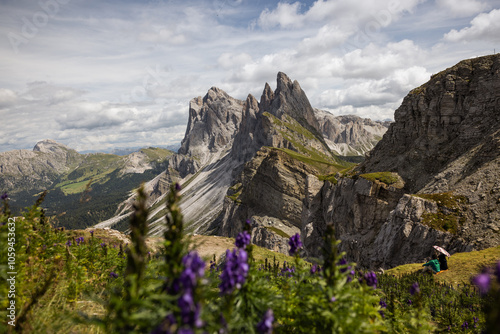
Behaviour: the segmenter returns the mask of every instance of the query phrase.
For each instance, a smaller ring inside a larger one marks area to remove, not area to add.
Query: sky
[[[214,85],[236,98],[244,100],[250,93],[259,100],[266,81],[274,90],[279,70],[298,81],[314,107],[330,111],[335,115],[351,114],[376,120],[393,120],[394,112],[410,90],[428,81],[431,75],[452,66],[461,60],[500,52],[500,0],[354,0],[282,1],[240,0],[187,1],[77,0],[0,0],[0,152],[18,149],[31,149],[39,140],[52,139],[80,151],[179,144],[184,136],[189,114],[189,100],[203,95]]]

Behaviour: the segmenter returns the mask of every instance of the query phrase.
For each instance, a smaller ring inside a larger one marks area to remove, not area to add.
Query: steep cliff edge
[[[395,122],[390,125],[389,129],[377,146],[370,152],[370,156],[360,167],[367,171],[394,171],[402,176],[409,191],[415,192],[420,190],[448,165],[463,155],[470,153],[478,146],[486,145],[486,152],[478,152],[482,157],[476,157],[474,166],[467,168],[469,172],[476,170],[482,165],[495,159],[499,155],[494,150],[500,126],[500,54],[461,61],[456,65],[433,76],[429,82],[411,91],[404,99],[402,104],[395,112]]]
[[[316,244],[321,240],[326,224],[332,223],[341,242],[340,249],[347,252],[347,257],[366,267],[391,267],[405,263],[422,261],[431,253],[433,245],[438,244],[453,253],[486,248],[500,244],[500,115],[500,54],[463,61],[431,77],[430,81],[410,92],[395,113],[395,119],[382,139],[358,168],[340,178],[338,184],[309,184],[310,191],[304,202],[302,230],[306,246],[311,255],[317,255]],[[401,175],[404,186],[396,190],[391,184],[393,175]]]

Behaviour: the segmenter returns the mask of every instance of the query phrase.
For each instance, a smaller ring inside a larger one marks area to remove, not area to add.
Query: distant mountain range
[[[166,165],[166,160],[174,152],[158,148],[146,148],[124,156],[100,153],[81,154],[63,145],[52,140],[44,140],[37,143],[32,150],[18,150],[0,153],[0,190],[8,193],[11,199],[11,205],[17,213],[24,207],[33,205],[36,199],[44,190],[49,190],[43,206],[47,208],[47,215],[57,215],[60,225],[70,228],[79,228],[93,225],[113,215],[117,205],[127,197],[129,192],[138,186],[142,182],[148,181],[159,173],[163,171]]]

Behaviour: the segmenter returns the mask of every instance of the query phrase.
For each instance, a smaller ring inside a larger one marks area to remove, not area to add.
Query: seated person
[[[442,254],[441,253],[438,257],[438,258],[440,265],[440,270],[443,271],[448,270],[447,259],[446,255]]]
[[[437,259],[437,255],[433,253],[432,260],[431,260],[426,263],[422,265],[427,268],[424,268],[424,272],[431,270],[434,274],[438,273],[441,269],[440,268],[440,264],[438,260]]]

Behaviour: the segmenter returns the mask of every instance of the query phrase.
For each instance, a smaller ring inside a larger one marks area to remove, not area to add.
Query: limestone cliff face
[[[52,140],[47,139],[37,143],[32,151],[28,150],[18,150],[0,153],[0,189],[11,192],[16,192],[21,190],[42,189],[49,189],[61,174],[68,172],[84,159],[78,152]]]
[[[395,113],[395,121],[355,174],[340,179],[337,185],[309,183],[309,193],[304,202],[302,229],[308,251],[313,255],[317,254],[316,244],[321,240],[326,224],[333,224],[341,242],[340,249],[347,252],[347,257],[365,267],[391,267],[405,263],[420,262],[430,255],[433,245],[437,244],[452,252],[467,251],[500,245],[500,181],[500,65],[500,55],[493,55],[464,61],[432,77],[429,82],[411,91]],[[397,172],[405,182],[403,189],[392,189],[373,180],[373,175],[384,175],[388,171]],[[376,173],[363,181],[363,173]]]
[[[373,121],[369,119],[365,119],[352,115],[336,116],[326,111],[315,109],[315,113],[319,123],[321,131],[324,137],[326,142],[332,151],[339,155],[346,156],[363,156],[372,149],[380,140],[387,130],[390,123],[388,122]]]
[[[318,184],[315,180],[309,178],[307,187],[308,195],[304,201],[304,209],[302,219],[302,234],[305,246],[310,256],[319,257],[321,253],[322,238],[326,229],[326,224],[334,224],[337,238],[341,240],[340,251],[346,251],[348,259],[353,260],[364,266],[372,266],[373,259],[367,256],[371,250],[381,228],[384,224],[390,212],[394,209],[403,193],[401,187],[402,183],[396,187],[379,182],[373,182],[361,177],[356,179],[346,178],[340,178],[336,186],[328,182],[323,185]]]
[[[463,61],[452,67],[433,76],[429,82],[411,91],[404,99],[402,104],[395,112],[395,121],[362,166],[366,171],[397,171],[406,182],[408,190],[414,192],[420,190],[448,165],[464,154],[472,150],[479,145],[485,144],[493,149],[500,127],[500,55],[493,55]],[[483,156],[477,163],[481,164],[490,161],[499,155],[494,152],[477,152]],[[475,166],[470,166],[469,170],[473,170]]]
[[[179,154],[195,157],[200,161],[200,165],[205,165],[210,159],[211,155],[227,148],[231,147],[234,137],[240,126],[244,102],[233,98],[219,88],[212,87],[203,98],[197,97],[190,101],[189,112],[189,118],[185,136],[182,142],[179,150]]]
[[[323,185],[308,183],[309,193],[304,202],[302,237],[309,255],[316,257],[321,256],[322,238],[326,229],[326,224],[334,224],[337,238],[341,241],[339,250],[345,252],[348,259],[355,262],[362,267],[375,269],[380,268],[388,268],[407,263],[421,262],[431,255],[433,245],[440,245],[452,253],[474,250],[473,244],[458,235],[434,229],[423,223],[425,215],[436,214],[439,209],[438,204],[434,201],[403,193],[403,189],[360,178],[356,179],[342,178],[336,186],[328,183]]]

